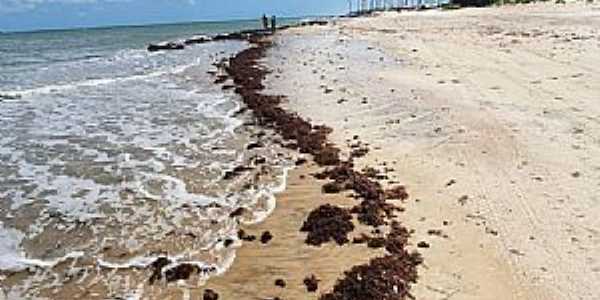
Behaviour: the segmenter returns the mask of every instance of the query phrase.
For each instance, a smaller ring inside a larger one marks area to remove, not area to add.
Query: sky
[[[82,27],[96,27],[118,25],[134,25],[164,23],[173,23],[193,21],[207,21],[257,18],[263,14],[275,14],[279,16],[302,16],[339,14],[347,11],[347,0],[0,0],[0,31],[27,31],[43,29],[56,29]]]

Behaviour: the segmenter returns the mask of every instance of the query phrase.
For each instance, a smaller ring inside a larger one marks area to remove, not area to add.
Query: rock
[[[300,26],[324,26],[328,24],[328,21],[324,20],[311,20],[309,21],[305,21],[301,23],[300,22]]]
[[[212,38],[208,37],[209,36],[199,35],[201,36],[196,36],[186,40],[184,42],[185,45],[198,44],[204,43],[212,41]]]
[[[150,44],[147,49],[148,51],[153,52],[164,50],[182,50],[186,47],[183,44],[171,42],[167,42],[169,43],[159,44]]]
[[[0,102],[4,100],[16,100],[21,99],[21,95],[17,94],[13,95],[7,94],[0,94]]]

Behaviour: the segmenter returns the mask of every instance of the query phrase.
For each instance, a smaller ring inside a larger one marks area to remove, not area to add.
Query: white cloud
[[[128,2],[132,0],[0,0],[0,13],[7,13],[20,12],[34,9],[38,5],[51,3],[74,4],[88,4],[106,2]]]

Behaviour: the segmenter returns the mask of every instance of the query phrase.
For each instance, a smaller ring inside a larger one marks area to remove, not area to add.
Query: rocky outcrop
[[[185,48],[184,44],[172,42],[167,42],[169,43],[157,44],[150,44],[147,49],[148,51],[153,52],[165,50],[182,50]]]

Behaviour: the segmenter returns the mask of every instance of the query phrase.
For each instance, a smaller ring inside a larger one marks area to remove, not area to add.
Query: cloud
[[[26,11],[35,9],[37,6],[45,4],[93,4],[105,2],[105,3],[118,2],[128,2],[133,0],[0,0],[0,13],[13,13]]]

